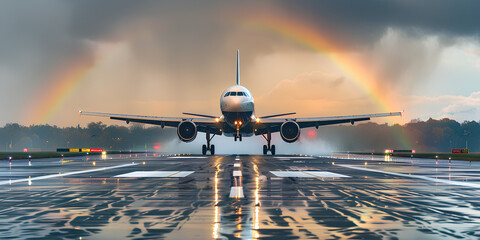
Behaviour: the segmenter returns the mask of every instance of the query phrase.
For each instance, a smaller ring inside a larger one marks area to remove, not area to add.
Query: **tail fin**
[[[240,72],[239,67],[240,69],[239,56],[239,51],[237,48],[237,68],[236,83],[238,85],[240,85]]]

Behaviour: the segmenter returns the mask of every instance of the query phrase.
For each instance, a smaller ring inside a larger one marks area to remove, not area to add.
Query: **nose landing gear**
[[[242,141],[242,136],[239,132],[240,126],[242,124],[241,121],[237,122],[238,121],[235,121],[236,129],[236,135],[234,137],[234,141],[237,141],[237,139],[240,141]]]
[[[237,141],[237,139],[240,141],[242,141],[242,135],[240,134],[235,136],[234,137],[234,141]]]
[[[209,133],[207,130],[206,135],[207,144],[202,145],[202,155],[206,155],[207,151],[210,151],[211,155],[214,155],[215,153],[215,145],[211,145],[210,142],[216,134],[213,134],[210,138],[210,131]]]
[[[272,155],[275,155],[276,150],[275,145],[271,145],[271,132],[272,131],[268,130],[267,135],[266,137],[265,134],[262,134],[262,135],[265,139],[267,141],[267,145],[263,145],[263,154],[265,155],[270,151]]]

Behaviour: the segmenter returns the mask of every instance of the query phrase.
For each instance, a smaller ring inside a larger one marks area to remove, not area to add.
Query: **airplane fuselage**
[[[220,107],[224,124],[223,129],[223,135],[232,137],[239,135],[243,137],[248,137],[254,135],[254,127],[256,119],[254,108],[254,100],[250,91],[246,88],[240,85],[234,85],[227,88],[222,94],[220,98]]]

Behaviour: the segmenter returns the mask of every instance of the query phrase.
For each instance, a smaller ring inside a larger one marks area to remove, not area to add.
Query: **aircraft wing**
[[[133,122],[149,124],[172,127],[178,127],[179,123],[182,121],[188,120],[194,122],[197,126],[197,130],[200,132],[205,132],[209,131],[210,133],[221,134],[220,128],[216,119],[206,118],[174,117],[166,117],[148,116],[134,115],[114,114],[108,113],[90,112],[80,111],[80,115],[86,115],[103,117],[107,117],[111,119],[116,120],[124,121],[127,123]]]
[[[362,115],[357,115],[341,116],[329,117],[307,118],[281,118],[269,119],[261,120],[258,124],[257,130],[254,134],[258,135],[267,133],[269,129],[272,133],[275,132],[279,132],[281,126],[284,122],[289,120],[294,121],[298,124],[300,128],[316,127],[321,126],[337,124],[348,123],[354,124],[355,122],[371,120],[369,119],[373,118],[382,117],[401,116],[403,112],[391,112],[389,113],[370,114]]]

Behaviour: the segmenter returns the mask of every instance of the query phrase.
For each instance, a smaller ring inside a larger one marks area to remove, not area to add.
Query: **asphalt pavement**
[[[126,154],[116,155],[54,159],[17,160],[0,162],[0,239],[292,239],[480,239],[480,163],[473,162],[426,159],[395,158],[341,154],[318,156],[294,155],[274,156],[250,155],[198,156],[192,155]]]

